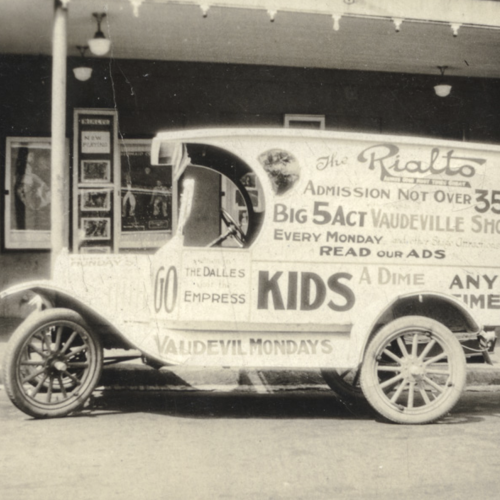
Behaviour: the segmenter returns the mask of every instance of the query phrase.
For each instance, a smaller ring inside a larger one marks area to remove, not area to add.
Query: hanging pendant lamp
[[[450,94],[452,87],[451,85],[444,83],[443,78],[444,80],[444,73],[448,66],[438,66],[438,68],[441,72],[441,81],[438,85],[434,86],[434,90],[437,96],[442,97],[446,97]]]
[[[86,46],[75,46],[80,52],[82,58],[81,62],[83,63],[80,66],[73,68],[73,72],[76,79],[80,81],[85,81],[89,80],[92,74],[92,68],[85,65],[86,60],[85,57],[85,51],[90,47]]]
[[[93,13],[92,15],[94,16],[97,22],[97,30],[93,38],[88,40],[88,45],[92,53],[98,56],[102,56],[108,53],[110,49],[111,43],[109,39],[107,39],[101,29],[101,23],[105,16],[106,18],[106,13]]]

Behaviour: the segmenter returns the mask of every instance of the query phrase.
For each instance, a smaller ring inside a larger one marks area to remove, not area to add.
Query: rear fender
[[[455,333],[467,333],[475,336],[483,331],[483,327],[476,319],[469,307],[452,296],[442,293],[428,291],[416,292],[397,296],[383,306],[374,304],[366,311],[361,320],[357,322],[353,328],[353,339],[357,340],[358,365],[363,361],[364,353],[369,342],[381,327],[395,319],[406,316],[417,315],[428,317],[436,320],[443,324]]]

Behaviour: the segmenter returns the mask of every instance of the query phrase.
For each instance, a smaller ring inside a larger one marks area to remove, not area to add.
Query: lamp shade
[[[104,55],[109,52],[111,43],[109,39],[105,38],[102,32],[97,32],[93,39],[88,40],[88,45],[91,51],[95,55],[100,56]]]
[[[82,81],[86,81],[91,78],[92,72],[92,68],[88,67],[82,67],[77,67],[73,69],[74,75],[77,80]]]
[[[441,97],[445,97],[449,95],[453,86],[446,84],[440,84],[433,87],[437,96]]]

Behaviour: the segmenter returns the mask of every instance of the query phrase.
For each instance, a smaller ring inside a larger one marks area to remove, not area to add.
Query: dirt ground
[[[91,408],[78,415],[56,420],[32,420],[10,405],[4,390],[0,390],[0,495],[1,499],[134,499],[138,498],[199,499],[385,499],[389,498],[426,499],[498,498],[500,454],[500,392],[485,389],[479,392],[467,392],[453,413],[436,424],[423,426],[401,426],[383,423],[368,408],[343,405],[331,392],[295,391],[277,394],[259,394],[163,392],[159,393],[116,391],[97,395]]]

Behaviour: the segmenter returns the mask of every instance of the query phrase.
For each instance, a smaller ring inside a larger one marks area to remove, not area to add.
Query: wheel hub
[[[68,368],[65,357],[57,353],[55,353],[46,360],[46,367],[56,372],[63,372],[67,370]]]
[[[405,378],[415,381],[422,380],[424,377],[426,372],[425,367],[423,363],[413,356],[408,356],[410,357],[405,358],[401,364],[402,366],[402,372]]]
[[[52,365],[57,371],[62,372],[66,371],[67,370],[67,366],[65,362],[58,360],[59,361],[55,361]]]
[[[411,366],[409,370],[409,374],[415,379],[419,380],[423,378],[425,374],[425,370],[423,366],[419,364],[416,364]]]

